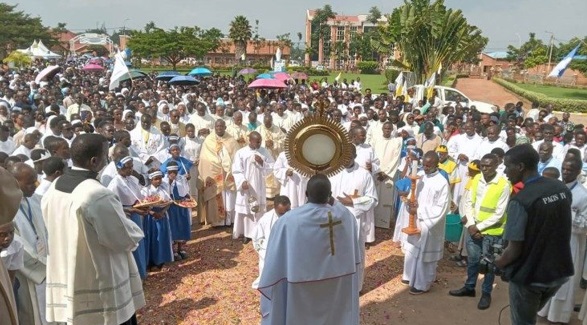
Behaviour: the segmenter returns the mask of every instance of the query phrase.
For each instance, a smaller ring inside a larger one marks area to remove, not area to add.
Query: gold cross
[[[337,221],[333,222],[332,217],[332,213],[328,211],[328,223],[320,224],[320,228],[324,228],[328,227],[329,229],[330,242],[331,254],[332,255],[336,254],[335,253],[334,238],[333,226],[342,224],[342,221]]]

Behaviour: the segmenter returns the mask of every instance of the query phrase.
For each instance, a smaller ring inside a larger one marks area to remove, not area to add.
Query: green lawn
[[[535,92],[539,93],[555,98],[568,99],[587,100],[587,89],[573,88],[567,88],[545,85],[536,85],[532,84],[516,83],[515,85],[526,90]]]

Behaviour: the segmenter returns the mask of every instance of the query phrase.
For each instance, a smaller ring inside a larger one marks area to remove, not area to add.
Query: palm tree
[[[245,16],[240,15],[235,17],[233,21],[230,24],[229,36],[233,41],[235,45],[235,59],[238,61],[244,53],[246,56],[246,49],[248,41],[252,38],[252,28],[248,20]]]

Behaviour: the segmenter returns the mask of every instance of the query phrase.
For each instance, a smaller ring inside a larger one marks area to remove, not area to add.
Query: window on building
[[[337,27],[337,31],[336,40],[339,41],[344,41],[345,26],[339,26]]]

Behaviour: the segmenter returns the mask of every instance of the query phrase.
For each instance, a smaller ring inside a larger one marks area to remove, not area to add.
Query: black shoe
[[[250,238],[244,237],[243,240],[243,244],[245,244],[245,245],[249,243],[251,240]]]
[[[409,281],[407,280],[403,280],[402,278],[401,282],[402,284],[408,286],[409,285]]]
[[[409,294],[416,295],[420,295],[425,293],[429,291],[427,291],[417,289],[414,287],[410,287]]]
[[[478,304],[478,309],[480,310],[484,310],[489,308],[491,304],[491,295],[487,293],[482,293],[482,296]]]
[[[469,289],[465,287],[462,287],[462,288],[454,290],[450,290],[449,293],[449,295],[457,297],[474,297],[476,296],[476,292],[475,289]]]
[[[580,312],[582,305],[580,304],[576,304],[574,307],[574,312]]]

